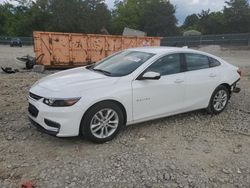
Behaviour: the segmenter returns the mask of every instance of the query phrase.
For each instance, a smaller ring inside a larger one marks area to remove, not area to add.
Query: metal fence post
[[[249,32],[248,39],[248,46],[250,46],[250,34]]]

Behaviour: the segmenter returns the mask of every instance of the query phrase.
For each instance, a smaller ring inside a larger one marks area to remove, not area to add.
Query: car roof
[[[142,47],[129,49],[129,50],[134,51],[139,51],[149,53],[160,54],[176,52],[184,52],[182,53],[188,52],[195,53],[206,54],[208,53],[201,52],[196,50],[190,49],[186,47],[181,47],[183,48],[177,47],[163,47],[155,46],[152,46],[148,47]]]

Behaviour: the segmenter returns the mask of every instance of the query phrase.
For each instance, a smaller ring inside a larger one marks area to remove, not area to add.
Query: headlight
[[[49,106],[58,107],[66,107],[71,106],[78,102],[80,99],[80,98],[64,99],[50,99],[44,98],[43,103]]]

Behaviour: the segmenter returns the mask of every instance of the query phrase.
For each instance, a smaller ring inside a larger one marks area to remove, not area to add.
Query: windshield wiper
[[[101,69],[97,69],[93,68],[92,70],[103,73],[103,74],[107,75],[111,75],[112,73],[109,72]]]

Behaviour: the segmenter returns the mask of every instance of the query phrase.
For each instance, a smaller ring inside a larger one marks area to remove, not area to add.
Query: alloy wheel
[[[107,109],[103,109],[97,112],[93,117],[90,124],[90,130],[93,135],[98,138],[104,139],[110,136],[117,130],[119,123],[119,117],[117,113],[117,112],[112,109],[106,108]]]
[[[213,101],[213,106],[216,111],[220,111],[224,109],[227,103],[228,97],[227,92],[224,90],[219,90],[216,94]]]

